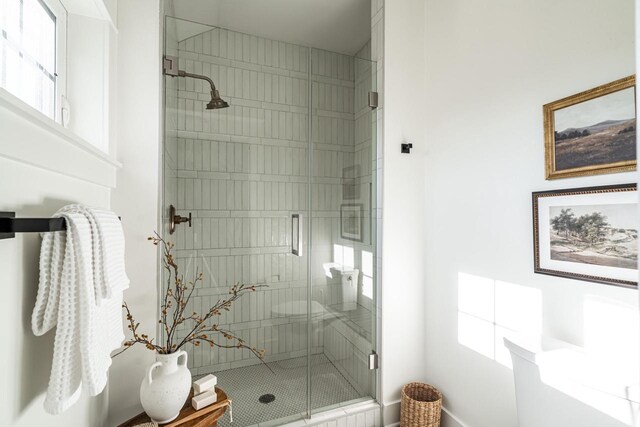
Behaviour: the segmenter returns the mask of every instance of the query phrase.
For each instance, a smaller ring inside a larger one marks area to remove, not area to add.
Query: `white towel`
[[[123,290],[127,288],[129,282],[124,271],[124,241],[119,220],[116,228],[112,220],[115,215],[102,210],[95,210],[77,205],[70,205],[57,212],[54,216],[66,218],[67,232],[45,233],[41,246],[40,263],[40,282],[32,319],[33,334],[42,335],[57,325],[51,374],[44,404],[45,410],[52,414],[62,413],[79,399],[83,385],[89,395],[94,396],[100,393],[106,385],[108,369],[111,363],[110,353],[119,347],[124,339],[121,308]]]
[[[110,299],[114,293],[121,292],[128,287],[129,281],[124,270],[124,237],[120,220],[113,212],[101,209],[91,208],[80,205],[70,205],[65,207],[65,211],[72,211],[84,214],[89,221],[93,238],[93,272],[96,289],[96,299],[99,305],[102,300]]]

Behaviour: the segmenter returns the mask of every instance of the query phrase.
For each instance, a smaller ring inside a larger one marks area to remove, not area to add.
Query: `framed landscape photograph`
[[[620,172],[636,170],[636,141],[635,76],[630,76],[548,104],[543,106],[545,142],[545,155],[546,179],[552,179]]]
[[[638,268],[637,264],[639,215],[636,183],[620,185],[537,192],[532,193],[534,232],[534,272],[625,287],[637,288]]]
[[[341,237],[346,239],[358,241],[362,241],[362,212],[363,206],[360,204],[342,204],[340,212],[340,221]]]

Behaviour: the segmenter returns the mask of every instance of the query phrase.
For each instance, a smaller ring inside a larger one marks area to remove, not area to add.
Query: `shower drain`
[[[266,404],[273,402],[275,400],[275,396],[272,394],[265,394],[261,396],[258,398],[259,402]]]

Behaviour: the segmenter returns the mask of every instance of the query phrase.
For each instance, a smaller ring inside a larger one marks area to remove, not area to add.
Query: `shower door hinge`
[[[165,55],[163,58],[163,71],[165,75],[178,76],[178,58],[173,56]]]
[[[369,91],[371,92],[368,92],[368,106],[372,109],[376,109],[378,106],[378,93],[373,91]]]
[[[368,362],[369,368],[370,370],[374,370],[378,369],[379,365],[378,357],[377,353],[374,352],[376,351],[372,351],[370,355],[369,353],[369,364]]]

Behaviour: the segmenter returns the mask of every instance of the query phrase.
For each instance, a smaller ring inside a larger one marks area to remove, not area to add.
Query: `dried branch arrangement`
[[[170,354],[176,352],[189,342],[197,347],[204,344],[212,347],[246,349],[250,351],[262,361],[265,351],[251,346],[228,330],[222,328],[213,321],[225,311],[229,311],[233,303],[244,295],[267,285],[252,285],[236,284],[230,289],[228,298],[219,300],[206,312],[202,314],[195,312],[189,314],[185,312],[197,284],[203,280],[203,273],[196,271],[193,281],[185,281],[173,256],[172,250],[175,244],[166,241],[156,233],[154,237],[147,238],[156,246],[160,246],[163,254],[163,267],[167,272],[167,289],[163,298],[159,322],[165,336],[164,345],[160,345],[147,335],[137,332],[140,324],[136,322],[126,302],[122,303],[132,337],[124,343],[125,349],[115,355],[119,354],[136,344],[143,344],[150,350],[163,354]],[[186,335],[180,334],[183,338],[178,337],[179,326],[184,324],[188,331]]]

